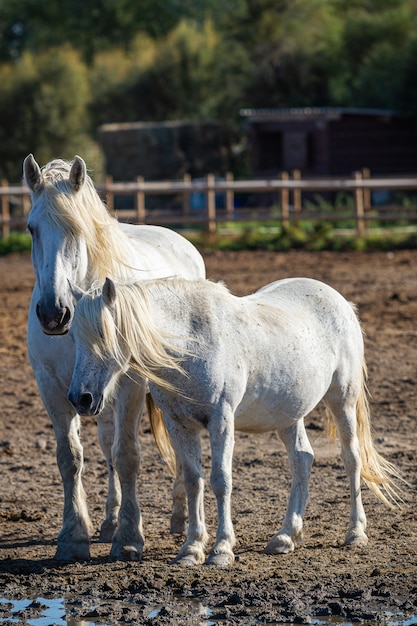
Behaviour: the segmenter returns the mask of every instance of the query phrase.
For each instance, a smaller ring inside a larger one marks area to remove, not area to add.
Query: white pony
[[[313,454],[304,426],[304,418],[323,399],[337,429],[350,486],[351,512],[345,544],[362,546],[367,543],[365,514],[361,497],[361,476],[380,499],[389,504],[397,498],[392,477],[399,477],[396,468],[377,453],[372,442],[365,381],[366,377],[362,331],[353,307],[336,290],[318,281],[302,278],[277,281],[248,296],[236,298],[222,285],[207,281],[159,280],[116,286],[107,278],[101,294],[84,294],[78,303],[71,332],[76,345],[76,361],[68,397],[81,414],[95,415],[115,392],[120,376],[130,368],[148,378],[152,395],[163,413],[165,425],[182,463],[189,510],[189,531],[176,561],[190,566],[204,562],[207,537],[204,515],[200,436],[202,429],[208,429],[212,456],[211,485],[217,500],[218,519],[217,536],[206,562],[222,567],[233,564],[235,539],[231,516],[232,462],[235,429],[248,432],[277,431],[287,449],[292,477],[288,508],[281,528],[273,535],[266,548],[267,553],[288,553],[303,540],[303,517],[308,498],[308,486]]]
[[[106,276],[125,281],[177,275],[187,279],[205,278],[205,269],[201,255],[187,240],[169,229],[152,226],[137,226],[121,224],[108,213],[87,173],[84,160],[77,156],[72,163],[59,160],[50,161],[42,170],[30,154],[23,163],[24,178],[31,192],[32,207],[28,219],[28,228],[32,235],[32,258],[36,281],[31,300],[28,323],[28,347],[30,362],[34,370],[42,399],[54,427],[57,445],[57,460],[64,487],[64,507],[62,528],[58,536],[56,558],[63,560],[88,558],[90,554],[90,540],[92,529],[81,479],[83,464],[83,450],[80,440],[80,418],[67,398],[75,357],[74,343],[68,333],[74,315],[74,301],[68,281],[83,289],[89,289],[95,281],[103,281]],[[112,405],[98,419],[99,440],[107,460],[109,475],[109,488],[106,509],[106,518],[101,528],[101,540],[112,541],[111,554],[112,558],[141,559],[144,542],[140,510],[136,495],[136,480],[140,461],[137,433],[145,395],[145,381],[133,371],[120,382],[119,392]],[[174,488],[173,531],[184,529],[186,510],[181,477]]]

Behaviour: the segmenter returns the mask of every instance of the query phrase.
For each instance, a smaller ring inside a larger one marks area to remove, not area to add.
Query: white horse
[[[24,178],[31,192],[32,205],[28,220],[28,228],[32,235],[32,259],[36,280],[30,305],[28,324],[28,347],[30,362],[34,370],[42,399],[54,427],[57,445],[57,460],[64,487],[64,507],[62,528],[58,536],[56,558],[63,560],[88,558],[90,554],[90,540],[92,529],[81,479],[83,464],[83,450],[80,440],[80,418],[67,398],[75,357],[74,343],[68,333],[74,315],[74,301],[68,281],[86,290],[95,281],[103,281],[106,276],[125,281],[178,275],[187,279],[205,278],[205,269],[201,255],[187,240],[169,229],[152,226],[137,226],[121,224],[108,213],[87,173],[84,161],[79,156],[71,163],[60,160],[51,161],[41,170],[31,154],[23,163]],[[105,520],[101,528],[101,540],[112,541],[111,554],[112,558],[141,559],[144,542],[140,510],[136,495],[136,479],[140,462],[137,432],[145,395],[145,381],[132,372],[122,380],[112,407],[103,412],[98,420],[99,440],[107,460],[109,475],[109,485]],[[186,514],[182,478],[174,486],[173,531],[183,531]]]
[[[304,426],[304,418],[323,399],[339,434],[346,471],[350,482],[351,512],[345,544],[362,546],[367,543],[365,514],[361,497],[361,476],[380,499],[389,504],[397,498],[393,477],[399,477],[395,467],[376,452],[372,441],[365,381],[366,377],[362,331],[353,307],[336,291],[321,282],[304,278],[277,281],[248,296],[236,298],[223,285],[205,281],[159,280],[116,286],[108,278],[100,294],[84,294],[78,303],[71,332],[76,345],[76,362],[68,397],[81,414],[95,415],[114,394],[121,375],[130,368],[148,378],[152,395],[162,411],[168,432],[182,463],[189,510],[188,536],[175,561],[191,565],[203,563],[207,534],[204,517],[200,438],[201,429],[208,429],[212,456],[211,485],[217,500],[218,520],[217,535],[207,563],[226,567],[233,563],[235,539],[231,518],[232,462],[235,429],[248,432],[277,431],[287,449],[292,477],[288,508],[281,528],[273,535],[266,548],[267,553],[288,553],[303,540],[303,517],[308,498],[308,486],[313,454]]]

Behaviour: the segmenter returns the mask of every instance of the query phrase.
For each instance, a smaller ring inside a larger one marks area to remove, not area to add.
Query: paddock
[[[235,564],[231,569],[219,572],[207,566],[189,570],[168,564],[167,555],[175,555],[182,540],[169,534],[172,480],[159,458],[146,419],[142,436],[142,466],[139,481],[146,544],[142,563],[108,563],[108,546],[93,542],[91,562],[62,564],[53,560],[63,503],[62,485],[55,459],[55,438],[26,356],[27,311],[34,279],[29,254],[0,257],[0,391],[2,402],[0,433],[0,587],[3,598],[66,597],[67,617],[99,624],[111,620],[121,623],[155,623],[152,616],[165,615],[168,623],[199,624],[197,612],[204,606],[205,619],[233,624],[252,624],[256,621],[305,622],[308,616],[333,615],[379,622],[391,615],[417,615],[417,520],[415,491],[405,491],[403,508],[391,512],[365,489],[363,496],[368,518],[369,540],[368,547],[357,550],[343,548],[341,528],[349,513],[349,494],[338,446],[324,436],[325,413],[318,407],[305,422],[315,455],[311,480],[311,499],[305,515],[305,545],[289,555],[268,556],[262,552],[273,527],[277,529],[285,509],[289,478],[286,453],[276,434],[248,435],[236,434],[233,470],[238,477],[232,495],[232,515],[237,539]],[[203,251],[208,278],[225,280],[232,292],[242,296],[271,281],[289,276],[307,276],[327,282],[356,304],[364,328],[374,437],[378,450],[397,465],[405,478],[417,488],[417,250],[388,252],[310,253],[296,250],[288,253]],[[98,531],[104,515],[103,505],[106,488],[106,466],[98,444],[95,420],[83,419],[82,438],[85,451],[85,479],[93,523]],[[206,489],[208,531],[213,536],[216,516],[214,498]],[[7,607],[0,598],[0,617],[8,618]],[[208,445],[204,446],[204,467],[209,470]]]

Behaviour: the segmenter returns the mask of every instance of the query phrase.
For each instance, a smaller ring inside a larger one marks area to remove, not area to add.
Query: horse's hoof
[[[219,568],[226,568],[230,567],[234,564],[235,558],[233,552],[222,552],[220,553],[211,553],[207,559],[206,565],[213,566]]]
[[[114,524],[110,522],[104,521],[102,525],[100,530],[99,541],[101,543],[111,543],[117,524]]]
[[[110,554],[110,561],[135,561],[137,562],[142,560],[143,554],[143,547],[137,547],[132,545],[128,545],[120,548],[113,547]]]
[[[171,519],[170,530],[170,534],[173,534],[186,535],[188,530],[188,525],[187,521],[181,520],[177,520]]]
[[[269,542],[264,551],[267,554],[287,554],[295,550],[295,545],[292,539],[289,535],[274,535]]]
[[[361,530],[356,529],[348,530],[345,540],[345,544],[347,547],[360,548],[365,547],[368,543],[368,538],[366,534]]]
[[[74,544],[58,544],[54,559],[60,561],[82,561],[90,559],[90,543],[87,541],[81,541]]]

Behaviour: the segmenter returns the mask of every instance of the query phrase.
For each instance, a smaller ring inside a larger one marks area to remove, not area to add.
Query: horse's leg
[[[189,520],[187,538],[173,562],[188,566],[201,565],[205,559],[204,549],[208,539],[204,513],[204,482],[201,464],[201,444],[199,432],[187,429],[166,417],[166,425],[174,447],[182,463],[185,490],[187,495],[189,514]]]
[[[349,527],[345,539],[345,544],[348,545],[362,547],[366,545],[368,541],[366,533],[366,517],[362,501],[361,488],[361,458],[356,426],[356,400],[350,399],[344,399],[339,402],[331,402],[326,399],[326,404],[334,418],[340,440],[342,455],[350,487],[351,510]]]
[[[121,501],[117,526],[112,539],[111,557],[115,559],[128,560],[141,560],[143,552],[144,542],[141,513],[136,494],[137,478],[140,466],[140,454],[138,438],[140,420],[142,416],[145,398],[146,385],[143,379],[138,380],[133,374],[129,373],[129,376],[124,376],[118,392],[115,407],[115,429],[112,456],[114,467],[120,480],[121,492]]]
[[[97,420],[99,442],[107,462],[108,476],[108,493],[106,501],[106,517],[101,526],[100,533],[100,542],[111,543],[114,532],[116,528],[121,501],[121,494],[120,481],[114,467],[112,456],[112,448],[114,440],[114,414],[112,408],[106,408],[100,415]]]
[[[83,560],[90,558],[90,538],[93,531],[87,508],[86,498],[81,479],[83,467],[83,450],[80,440],[80,419],[67,399],[67,391],[63,389],[55,379],[51,378],[42,371],[36,374],[38,386],[42,400],[51,420],[55,433],[57,448],[56,454],[58,467],[62,478],[64,490],[64,506],[62,527],[58,535],[55,558],[59,560]]]
[[[287,553],[293,551],[296,545],[302,544],[303,538],[303,518],[309,495],[309,480],[314,454],[306,433],[303,421],[299,420],[287,428],[280,430],[279,434],[286,447],[292,477],[290,495],[287,510],[281,528],[270,540],[265,550],[267,554]]]
[[[217,501],[218,523],[216,538],[214,545],[207,560],[207,564],[223,567],[227,567],[233,564],[234,560],[233,548],[236,542],[231,516],[232,470],[232,463],[234,443],[234,415],[229,411],[227,415],[222,415],[222,429],[217,422],[209,424],[210,441],[212,458],[211,485]]]
[[[173,490],[173,509],[171,519],[170,530],[171,534],[183,534],[187,532],[187,527],[188,511],[186,495],[183,476],[182,466],[180,458],[176,451],[176,475]]]

